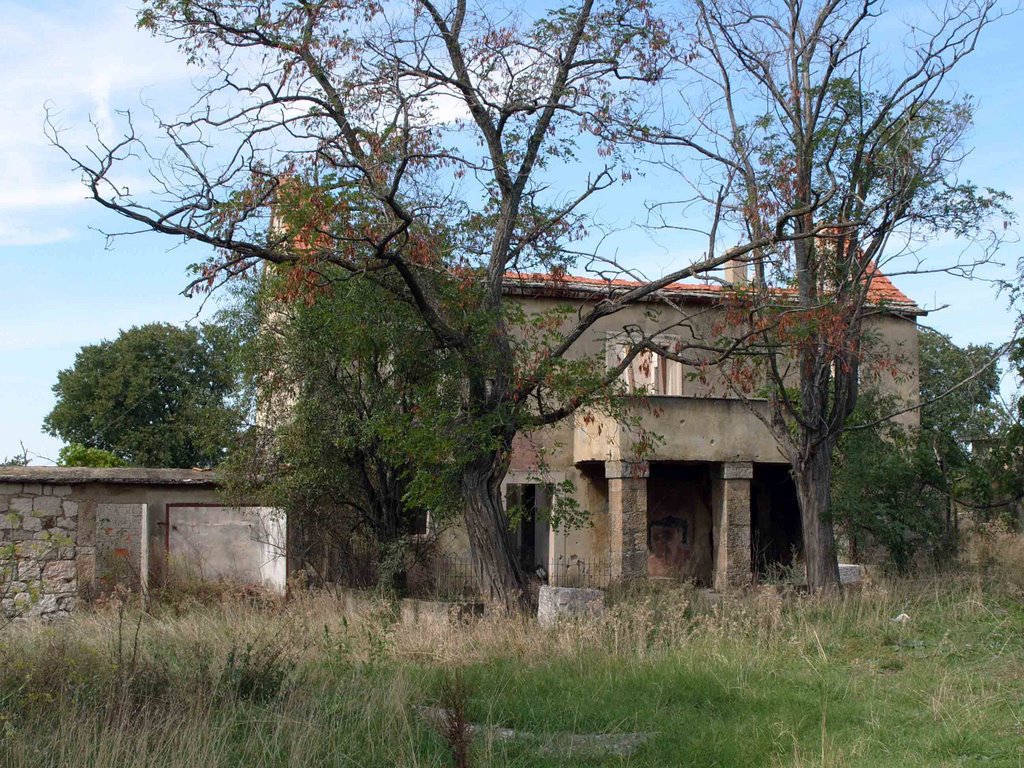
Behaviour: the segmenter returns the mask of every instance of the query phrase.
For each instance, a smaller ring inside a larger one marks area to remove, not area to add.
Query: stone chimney
[[[748,264],[742,261],[732,260],[724,264],[724,274],[726,282],[734,285],[741,286],[747,285],[749,281],[748,274]]]

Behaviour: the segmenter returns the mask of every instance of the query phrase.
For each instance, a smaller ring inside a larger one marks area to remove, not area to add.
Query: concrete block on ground
[[[852,564],[840,563],[839,568],[840,584],[853,584],[863,581],[864,575],[864,569],[862,565],[858,564]]]
[[[604,612],[604,594],[603,590],[562,587],[554,587],[545,585],[540,588],[538,607],[538,621],[541,626],[548,627],[555,625],[560,619],[566,618],[570,619],[599,616]]]

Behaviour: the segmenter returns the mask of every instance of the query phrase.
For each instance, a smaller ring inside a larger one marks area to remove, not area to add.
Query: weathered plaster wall
[[[865,362],[861,367],[861,388],[873,388],[884,395],[893,396],[899,406],[915,405],[920,399],[919,345],[918,326],[914,320],[891,315],[871,316],[866,322]],[[896,416],[894,420],[909,427],[917,427],[920,423],[920,412],[916,408]]]
[[[271,508],[259,507],[227,507],[222,505],[175,503],[167,506],[164,525],[169,526],[166,541],[154,542],[154,551],[168,553],[171,567],[192,578],[259,584],[283,593],[286,585],[286,527],[284,519]]]
[[[217,488],[210,484],[198,486],[178,485],[149,485],[109,482],[77,483],[71,486],[70,497],[79,504],[87,523],[80,534],[94,548],[95,562],[93,577],[82,589],[101,594],[118,583],[142,591],[163,576],[165,544],[165,510],[167,505],[175,503],[220,504]]]
[[[608,517],[609,483],[602,464],[583,466],[565,474],[572,479],[576,497],[582,511],[587,512],[587,524],[575,527],[563,526],[554,532],[555,543],[552,569],[561,568],[569,576],[575,572],[580,574],[579,584],[588,585],[598,585],[609,578],[611,563],[611,542]],[[573,578],[563,580],[569,585],[573,584]]]
[[[734,462],[784,466],[786,462],[772,434],[744,402],[736,398],[714,368],[702,372],[693,367],[686,371],[682,396],[639,396],[631,415],[643,430],[661,437],[642,457],[651,462],[692,462],[709,464],[712,469]],[[552,532],[552,558],[567,562],[608,560],[614,555],[608,510],[608,486],[604,476],[605,463],[636,459],[637,430],[626,427],[613,417],[597,412],[580,412],[574,418],[517,438],[511,468],[573,480],[579,507],[590,512],[590,525],[576,530]],[[916,403],[919,395],[917,324],[912,317],[880,314],[869,318],[862,380],[905,405]],[[713,339],[715,327],[724,320],[723,310],[705,302],[686,300],[672,308],[651,303],[630,307],[595,324],[570,351],[569,356],[607,361],[607,342],[631,326],[650,333],[686,318],[685,327],[670,332],[683,341]],[[710,580],[709,511],[694,520],[695,575],[701,580]],[[518,298],[529,315],[571,304],[584,315],[593,305],[586,301],[542,296]],[[912,426],[919,422],[916,410],[896,417],[900,422]],[[568,313],[568,324],[578,314]],[[735,540],[743,539],[737,530]]]
[[[724,398],[636,397],[627,409],[633,422],[628,426],[621,424],[612,416],[597,413],[577,415],[573,435],[575,461],[611,461],[637,458],[641,436],[655,434],[657,439],[642,444],[643,457],[650,461],[677,461],[786,463],[776,439],[748,405],[740,400]]]
[[[712,527],[711,494],[712,480],[709,466],[652,463],[648,486],[648,574],[652,577],[664,577],[693,580],[702,585],[710,585],[712,581]]]
[[[629,329],[638,329],[647,334],[656,334],[666,328],[665,334],[684,343],[714,341],[718,336],[716,330],[726,321],[725,310],[712,304],[687,298],[675,301],[673,306],[655,303],[646,303],[629,307],[598,321],[569,351],[568,356],[574,359],[590,357],[606,362],[608,339],[621,335]],[[918,357],[917,324],[914,318],[897,314],[878,313],[865,319],[866,342],[864,352],[868,362],[864,367],[879,372],[878,384],[885,391],[900,397],[916,400],[919,364]],[[731,398],[735,397],[722,375],[713,366],[703,370],[692,366],[684,368],[683,398]],[[559,307],[573,306],[574,311],[567,314],[564,323],[567,328],[574,322],[577,316],[586,314],[595,305],[585,300],[547,297],[521,297],[516,300],[521,302],[527,314],[541,314]],[[686,354],[699,360],[699,352],[693,351]]]

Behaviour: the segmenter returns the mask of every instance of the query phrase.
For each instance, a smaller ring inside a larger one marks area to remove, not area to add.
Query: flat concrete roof
[[[44,483],[64,485],[75,485],[97,483],[166,486],[217,486],[216,474],[213,470],[191,469],[144,468],[98,468],[43,466],[29,466],[27,467],[0,467],[0,483]]]

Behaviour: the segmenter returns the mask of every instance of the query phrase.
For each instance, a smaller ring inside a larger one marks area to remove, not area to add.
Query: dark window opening
[[[793,568],[802,556],[802,529],[795,485],[788,467],[775,465],[755,465],[751,493],[751,558],[755,578],[772,579],[784,576],[787,570]]]
[[[506,509],[517,521],[512,533],[517,551],[520,565],[528,574],[538,574],[538,569],[542,569],[545,575],[548,566],[550,529],[548,516],[551,493],[550,486],[542,484],[509,484],[506,488]]]

